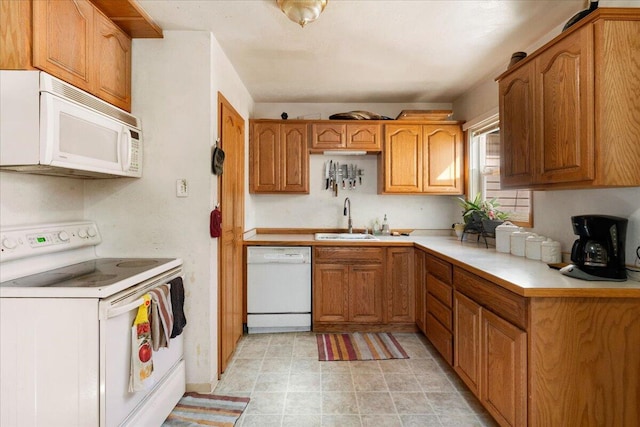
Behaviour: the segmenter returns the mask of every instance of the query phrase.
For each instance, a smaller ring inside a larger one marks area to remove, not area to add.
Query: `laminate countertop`
[[[257,234],[245,238],[244,246],[395,246],[414,246],[494,283],[514,293],[527,297],[588,297],[611,298],[640,298],[640,282],[629,279],[624,282],[602,281],[585,281],[562,275],[559,271],[551,268],[543,262],[498,252],[492,246],[486,248],[483,241],[461,242],[453,236],[379,236],[379,241],[316,241],[313,233],[308,234]]]

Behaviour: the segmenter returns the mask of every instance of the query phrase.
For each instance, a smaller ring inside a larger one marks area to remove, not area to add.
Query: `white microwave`
[[[0,169],[28,173],[85,178],[142,177],[142,132],[138,118],[48,74],[40,71],[4,71],[0,72]]]

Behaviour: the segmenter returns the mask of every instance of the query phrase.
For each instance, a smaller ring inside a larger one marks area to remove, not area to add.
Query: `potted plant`
[[[496,198],[489,200],[482,200],[482,196],[479,192],[473,199],[458,198],[460,206],[463,208],[463,218],[465,225],[465,232],[472,231],[489,234],[495,233],[495,228],[502,223],[508,218],[508,214],[498,209],[500,206]]]

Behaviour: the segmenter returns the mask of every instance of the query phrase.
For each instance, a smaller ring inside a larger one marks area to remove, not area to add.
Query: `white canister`
[[[534,260],[541,260],[541,244],[547,239],[543,236],[532,234],[526,238],[525,243],[525,252],[526,258]]]
[[[525,242],[526,238],[532,234],[532,233],[524,231],[523,227],[518,229],[520,230],[511,233],[510,238],[510,250],[511,254],[518,256],[525,256]]]
[[[561,247],[560,242],[554,241],[552,239],[548,239],[541,243],[541,261],[549,264],[553,264],[562,262],[562,258]]]
[[[519,230],[517,226],[508,221],[507,221],[495,228],[496,242],[496,248],[497,252],[508,253],[510,252],[510,237],[512,233]]]

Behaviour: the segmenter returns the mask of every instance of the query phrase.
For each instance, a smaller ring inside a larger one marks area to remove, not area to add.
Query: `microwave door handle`
[[[127,128],[124,128],[125,141],[126,143],[124,147],[126,151],[126,162],[124,165],[123,170],[128,172],[131,166],[132,156],[132,138],[130,132]]]
[[[130,303],[120,306],[113,307],[107,310],[106,315],[107,319],[111,318],[116,317],[122,314],[138,308],[139,307],[144,304],[144,298],[140,297],[142,298],[137,299]]]

